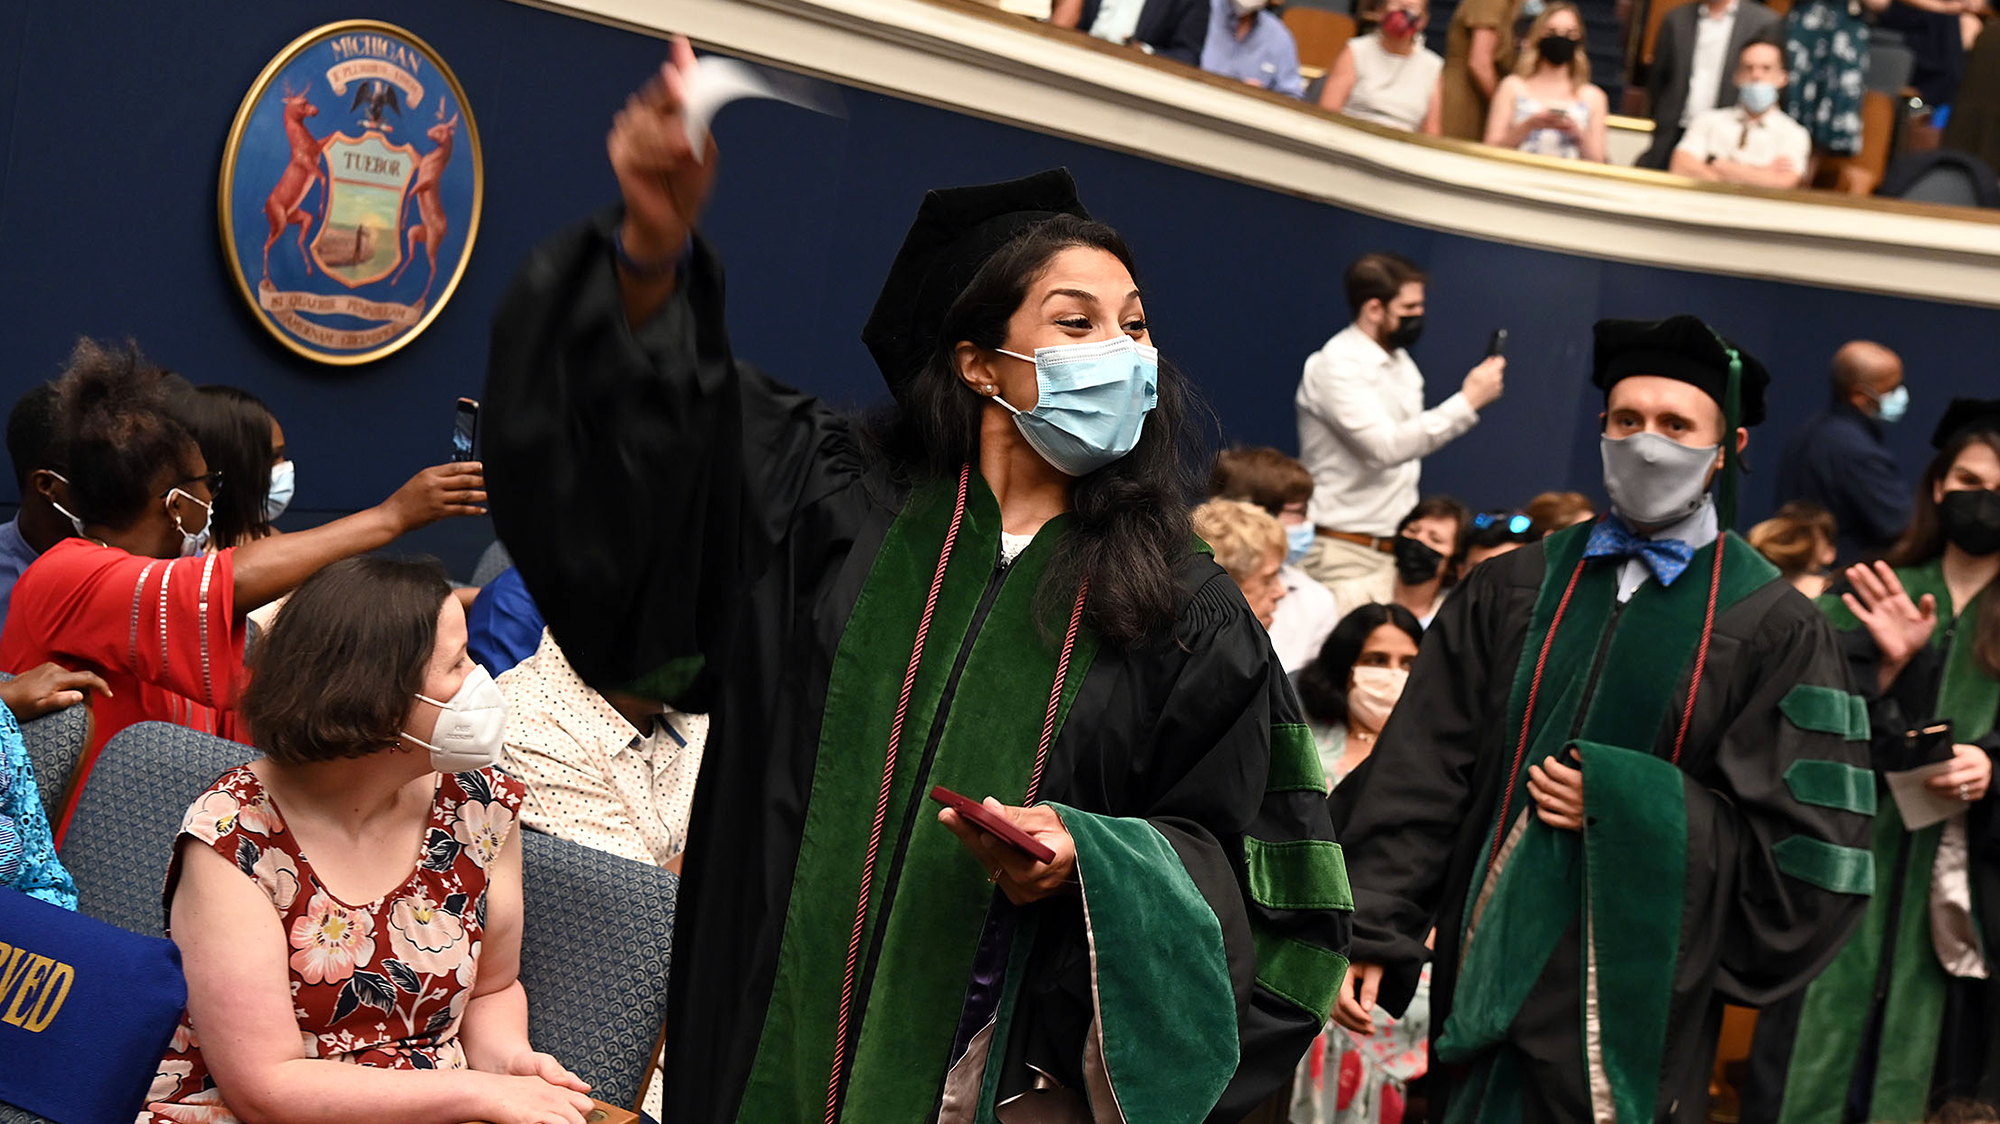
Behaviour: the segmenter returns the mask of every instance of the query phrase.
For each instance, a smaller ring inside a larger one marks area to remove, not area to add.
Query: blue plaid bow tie
[[[1643,539],[1634,534],[1624,522],[1615,516],[1608,516],[1593,528],[1584,553],[1585,558],[1607,558],[1622,559],[1636,557],[1642,559],[1663,586],[1669,586],[1687,569],[1695,553],[1694,547],[1680,539]]]

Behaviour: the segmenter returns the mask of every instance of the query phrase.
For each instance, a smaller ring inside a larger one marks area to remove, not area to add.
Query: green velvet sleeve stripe
[[[1833,844],[1813,837],[1794,835],[1780,841],[1772,847],[1779,869],[1786,874],[1831,892],[1864,895],[1872,894],[1875,880],[1873,854],[1867,850]]]
[[[1256,984],[1323,1021],[1330,1014],[1347,971],[1349,960],[1339,953],[1292,938],[1265,932],[1262,927],[1253,924],[1252,931],[1258,963]]]
[[[1322,840],[1301,840],[1273,843],[1245,836],[1243,843],[1251,898],[1268,909],[1351,911],[1354,905],[1339,843]]]
[[[1324,792],[1326,788],[1324,772],[1310,728],[1302,724],[1280,724],[1272,727],[1269,770],[1266,787],[1267,792],[1311,791]]]
[[[1801,803],[1869,815],[1876,812],[1877,796],[1875,776],[1872,771],[1840,762],[1809,758],[1796,761],[1785,771],[1784,780],[1793,797]]]
[[[1780,710],[1793,725],[1802,730],[1836,735],[1851,741],[1863,741],[1869,737],[1869,723],[1865,702],[1857,696],[1835,688],[1800,683],[1791,689],[1780,702]]]

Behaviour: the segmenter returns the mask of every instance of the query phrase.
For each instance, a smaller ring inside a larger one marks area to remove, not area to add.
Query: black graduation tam
[[[1740,424],[1753,427],[1765,419],[1769,373],[1756,358],[1727,341],[1696,316],[1682,314],[1661,321],[1601,320],[1595,325],[1594,385],[1607,392],[1613,384],[1634,374],[1672,378],[1698,387],[1721,405],[1724,401],[1730,365],[1730,349],[1735,348],[1741,361]]]
[[[1960,397],[1952,400],[1945,411],[1932,437],[1932,447],[1941,449],[1962,432],[1974,429],[2000,431],[2000,399],[1977,399]]]
[[[861,336],[894,394],[899,396],[932,355],[945,314],[988,259],[1008,242],[1034,224],[1062,213],[1089,219],[1078,198],[1074,181],[1067,170],[1058,168],[1013,181],[928,191],[895,259]]]

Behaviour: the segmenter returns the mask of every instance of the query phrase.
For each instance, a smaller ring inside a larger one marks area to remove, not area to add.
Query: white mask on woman
[[[1350,723],[1372,730],[1380,731],[1397,703],[1406,685],[1409,673],[1404,668],[1357,666],[1352,671],[1352,678],[1347,698]]]
[[[485,667],[476,666],[449,700],[440,701],[421,694],[415,697],[442,708],[434,723],[431,741],[426,741],[404,731],[402,736],[430,750],[433,769],[441,773],[471,772],[497,764],[503,754],[507,703]]]

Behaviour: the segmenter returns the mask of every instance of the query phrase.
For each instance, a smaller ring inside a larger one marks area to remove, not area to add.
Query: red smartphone
[[[981,803],[941,786],[935,786],[930,793],[932,799],[952,809],[975,826],[1016,850],[1042,863],[1052,863],[1056,856],[1054,851],[1013,824],[987,808]]]

